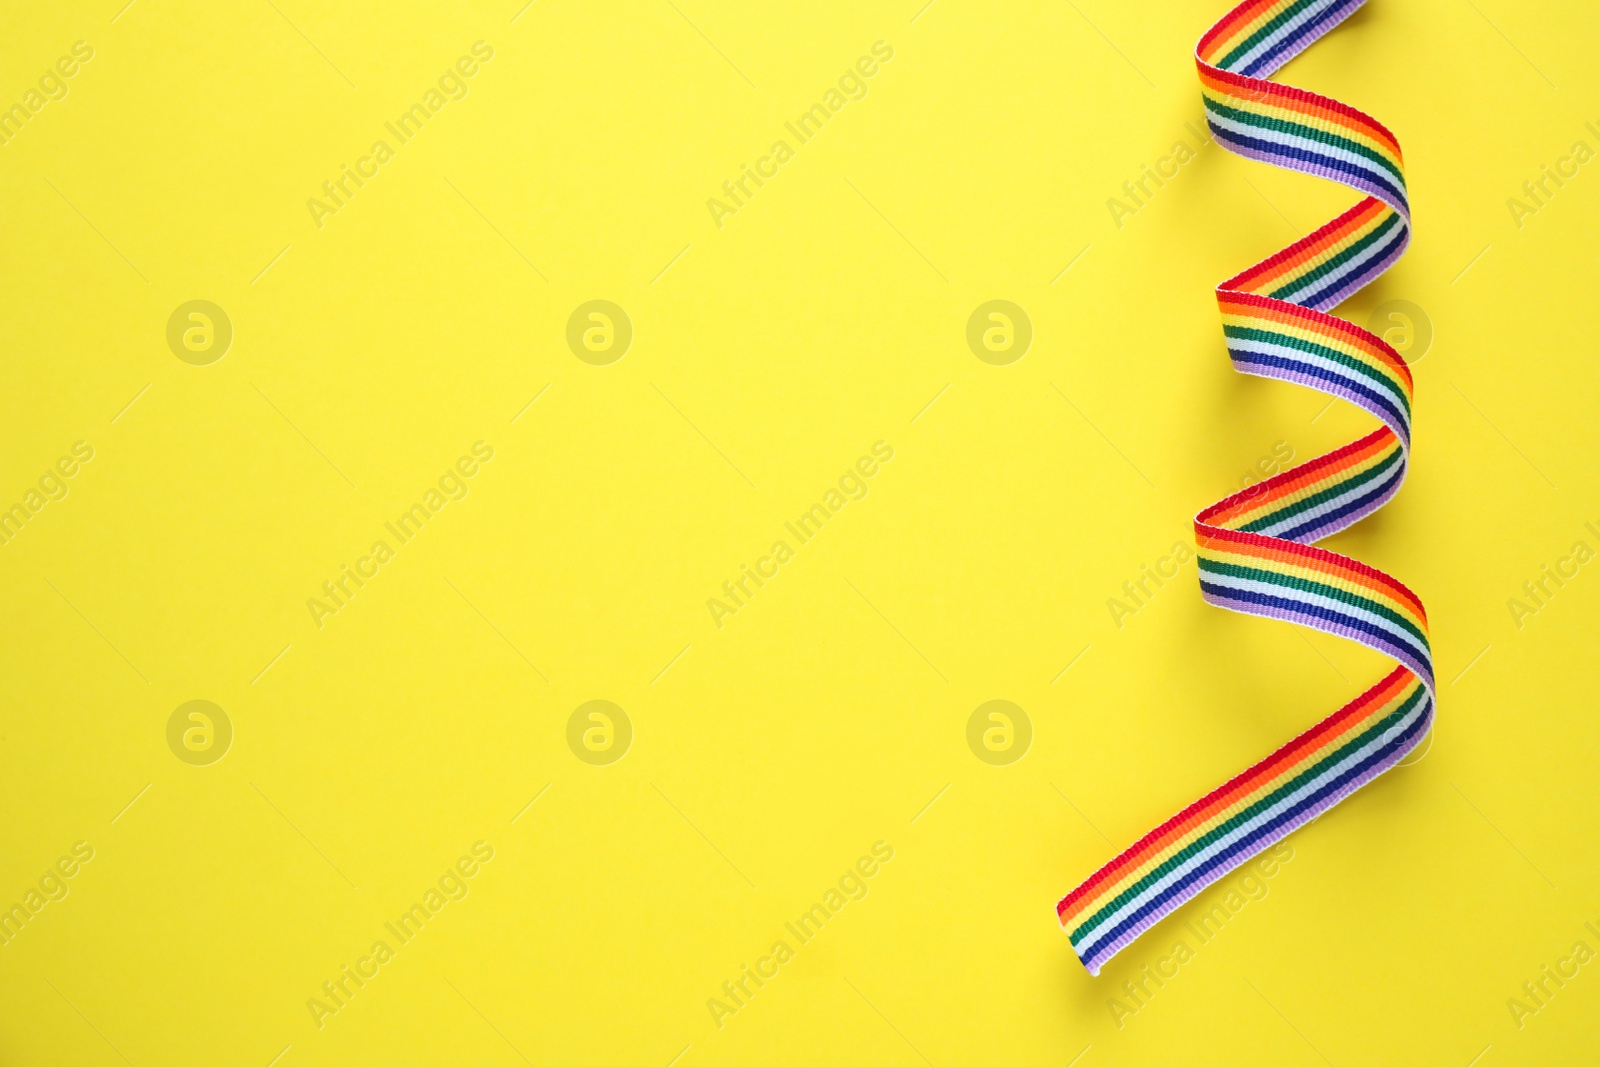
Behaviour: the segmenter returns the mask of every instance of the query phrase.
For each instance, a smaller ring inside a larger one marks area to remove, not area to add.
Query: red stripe
[[[1367,114],[1331,98],[1293,86],[1229,72],[1212,65],[1196,56],[1202,82],[1209,80],[1227,87],[1231,95],[1251,100],[1291,101],[1296,110],[1311,108],[1332,113],[1350,127],[1361,127],[1368,134],[1384,142],[1385,147],[1394,153],[1396,161],[1403,165],[1403,159],[1397,139],[1387,127]]]
[[[1268,279],[1275,281],[1304,266],[1306,262],[1343,243],[1389,207],[1376,197],[1367,197],[1340,216],[1326,223],[1316,231],[1221,283],[1218,287],[1237,291],[1247,284],[1253,288]]]
[[[1218,38],[1231,35],[1239,25],[1253,20],[1281,0],[1245,0],[1226,14],[1203,35],[1196,46],[1197,56],[1206,51]]]
[[[1317,230],[1220,284],[1218,289],[1239,290],[1246,285],[1254,286],[1265,276],[1278,276],[1340,242],[1348,235],[1368,223],[1379,213],[1390,208],[1384,202],[1375,197],[1368,196],[1339,216],[1325,224]]]
[[[1344,572],[1349,577],[1363,580],[1407,604],[1426,629],[1426,612],[1419,598],[1397,579],[1349,557],[1312,545],[1306,545],[1258,534],[1232,530],[1203,523],[1197,518],[1194,526],[1198,543],[1226,545],[1233,551],[1307,565],[1328,573]]]
[[[1238,796],[1248,794],[1261,780],[1272,780],[1283,765],[1296,761],[1302,752],[1322,747],[1321,743],[1356,726],[1367,712],[1388,702],[1413,674],[1403,666],[1397,666],[1390,674],[1365,692],[1303,734],[1283,746],[1270,756],[1196,802],[1151,832],[1097,872],[1058,904],[1058,916],[1065,922],[1065,913],[1089,893],[1131,866],[1138,867],[1172,840],[1182,837],[1193,824],[1206,821],[1212,814],[1229,806]]]
[[[1130,866],[1138,866],[1174,837],[1181,837],[1191,823],[1205,820],[1214,811],[1228,807],[1237,796],[1248,793],[1257,782],[1273,778],[1280,767],[1295,760],[1304,751],[1318,747],[1320,741],[1356,725],[1364,713],[1389,701],[1413,674],[1404,666],[1397,666],[1390,674],[1340,709],[1263,760],[1195,802],[1148,834],[1107,864],[1057,904],[1058,917],[1065,924],[1065,913],[1093,891]]]
[[[1340,334],[1346,341],[1360,346],[1403,378],[1409,394],[1415,387],[1409,367],[1394,348],[1378,336],[1352,322],[1333,315],[1286,301],[1249,292],[1219,288],[1216,295],[1224,313],[1235,307],[1246,307],[1267,312],[1276,317],[1297,320],[1310,328]]]
[[[1212,525],[1230,521],[1242,510],[1254,511],[1269,502],[1275,502],[1299,489],[1322,480],[1329,468],[1353,467],[1386,448],[1396,440],[1392,431],[1386,425],[1358,440],[1299,466],[1292,468],[1234,494],[1212,505],[1196,516],[1196,520]],[[1238,507],[1248,502],[1248,508]]]

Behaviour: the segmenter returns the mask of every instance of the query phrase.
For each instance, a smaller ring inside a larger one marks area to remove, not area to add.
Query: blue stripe
[[[1093,960],[1100,947],[1113,942],[1146,916],[1160,911],[1162,906],[1209,873],[1241,853],[1253,854],[1267,845],[1263,839],[1378,763],[1402,748],[1408,748],[1407,742],[1416,736],[1428,721],[1431,703],[1424,690],[1424,705],[1415,722],[1395,739],[1306,797],[1291,809],[1270,820],[1257,830],[1194,869],[1167,890],[1138,909],[1125,920],[1078,954],[1087,963]]]
[[[1393,491],[1404,478],[1406,470],[1406,461],[1402,452],[1400,462],[1393,473],[1378,486],[1367,493],[1314,520],[1310,520],[1288,531],[1270,535],[1299,542],[1301,535],[1320,530],[1352,513],[1360,510],[1373,500]]]
[[[1287,285],[1275,290],[1267,295],[1301,304],[1307,303],[1294,295],[1304,288],[1319,284],[1336,285],[1357,274],[1370,263],[1382,261],[1374,259],[1375,249],[1381,255],[1381,241],[1396,230],[1405,228],[1404,216],[1390,208],[1385,211],[1386,218],[1370,232],[1348,245],[1354,254],[1342,264],[1335,275],[1306,273],[1295,278]]]
[[[1362,271],[1356,275],[1346,274],[1336,289],[1331,286],[1318,295],[1318,303],[1306,303],[1301,305],[1321,311],[1329,311],[1351,295],[1363,288],[1393,265],[1393,261],[1387,262],[1382,258],[1368,257],[1363,263]],[[1401,242],[1409,242],[1410,232],[1408,224]],[[1404,250],[1403,246],[1392,253],[1383,253],[1398,258],[1400,252]]]
[[[1345,377],[1339,373],[1319,365],[1309,364],[1290,358],[1235,350],[1230,347],[1230,354],[1235,362],[1283,370],[1293,370],[1324,381],[1334,382],[1367,399],[1374,405],[1390,415],[1401,429],[1401,436],[1408,444],[1410,439],[1409,419],[1381,392],[1365,385],[1360,380]]]
[[[1398,205],[1402,214],[1409,214],[1408,201],[1404,190],[1396,187],[1381,170],[1363,168],[1359,165],[1302,148],[1233,133],[1210,121],[1208,112],[1208,123],[1217,141],[1235,144],[1277,157],[1316,165],[1341,174],[1363,179],[1389,193]],[[1290,169],[1303,169],[1285,164]]]
[[[1396,248],[1404,245],[1409,238],[1410,232],[1409,226],[1403,216],[1398,216],[1401,221],[1400,229],[1394,237],[1375,255],[1367,257],[1369,261],[1376,261],[1380,262]],[[1307,306],[1316,306],[1329,296],[1339,291],[1339,283],[1335,283],[1326,287],[1303,302]]]
[[[1326,607],[1294,599],[1223,586],[1207,582],[1202,578],[1200,582],[1203,593],[1245,604],[1252,604],[1294,612],[1304,616],[1342,624],[1370,637],[1376,650],[1385,651],[1410,665],[1410,659],[1430,666],[1420,673],[1427,673],[1431,678],[1431,652],[1425,643],[1420,646],[1413,643],[1409,634],[1403,631],[1387,629],[1371,622],[1350,616]]]
[[[1285,62],[1310,44],[1326,30],[1325,24],[1344,9],[1360,5],[1365,0],[1352,0],[1344,3],[1335,3],[1318,18],[1307,22],[1290,36],[1277,44],[1244,69],[1236,72],[1247,76],[1253,76],[1278,56],[1289,53],[1281,62]]]

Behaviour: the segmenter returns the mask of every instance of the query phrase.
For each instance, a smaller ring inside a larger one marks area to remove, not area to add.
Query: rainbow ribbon
[[[1410,241],[1410,219],[1399,145],[1388,129],[1368,116],[1335,100],[1264,79],[1360,7],[1364,0],[1248,0],[1234,8],[1198,41],[1196,58],[1209,127],[1218,143],[1243,156],[1337,181],[1366,194],[1359,203],[1311,234],[1217,287],[1229,356],[1237,372],[1294,382],[1348,401],[1372,414],[1382,425],[1357,441],[1218,502],[1195,516],[1201,594],[1215,606],[1300,624],[1361,643],[1398,661],[1393,671],[1350,703],[1153,830],[1074,889],[1057,906],[1058,918],[1091,975],[1139,935],[1212,883],[1393,767],[1426,736],[1433,719],[1435,688],[1425,609],[1406,585],[1353,559],[1312,545],[1382,507],[1402,485],[1408,462],[1413,383],[1408,367],[1384,340],[1328,312],[1395,263]]]

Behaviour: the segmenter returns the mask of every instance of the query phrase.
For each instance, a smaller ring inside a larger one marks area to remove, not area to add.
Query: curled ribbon
[[[1217,295],[1232,363],[1242,373],[1298,383],[1357,405],[1382,424],[1360,439],[1200,511],[1194,522],[1202,596],[1215,606],[1303,625],[1359,642],[1399,662],[1392,672],[1351,702],[1144,836],[1058,902],[1057,915],[1079,958],[1091,974],[1150,927],[1214,882],[1400,762],[1428,734],[1434,714],[1435,686],[1424,607],[1404,584],[1358,561],[1313,545],[1380,508],[1401,486],[1408,464],[1413,383],[1408,367],[1384,340],[1328,312],[1395,263],[1410,241],[1410,218],[1399,145],[1388,129],[1362,112],[1317,94],[1268,81],[1267,77],[1361,6],[1364,0],[1245,0],[1215,24],[1197,43],[1196,58],[1208,122],[1216,142],[1241,156],[1334,180],[1366,194],[1360,202],[1313,233],[1218,286]]]

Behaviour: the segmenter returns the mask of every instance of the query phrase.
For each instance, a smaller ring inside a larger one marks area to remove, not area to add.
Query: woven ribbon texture
[[[1056,913],[1079,958],[1092,975],[1135,938],[1210,884],[1313,819],[1402,760],[1428,734],[1434,713],[1435,683],[1424,607],[1407,586],[1367,565],[1314,545],[1380,508],[1398,491],[1406,475],[1411,438],[1412,374],[1395,350],[1379,337],[1329,312],[1386,270],[1408,247],[1411,223],[1399,144],[1388,129],[1364,113],[1326,97],[1267,80],[1275,71],[1359,8],[1364,0],[1251,0],[1233,9],[1198,41],[1196,59],[1208,123],[1217,143],[1241,156],[1333,180],[1365,194],[1360,202],[1311,234],[1216,287],[1225,338],[1236,371],[1293,382],[1355,404],[1380,424],[1363,438],[1209,506],[1194,519],[1202,596],[1216,606],[1306,626],[1361,643],[1397,661],[1394,670],[1350,703],[1145,835],[1059,901]]]

